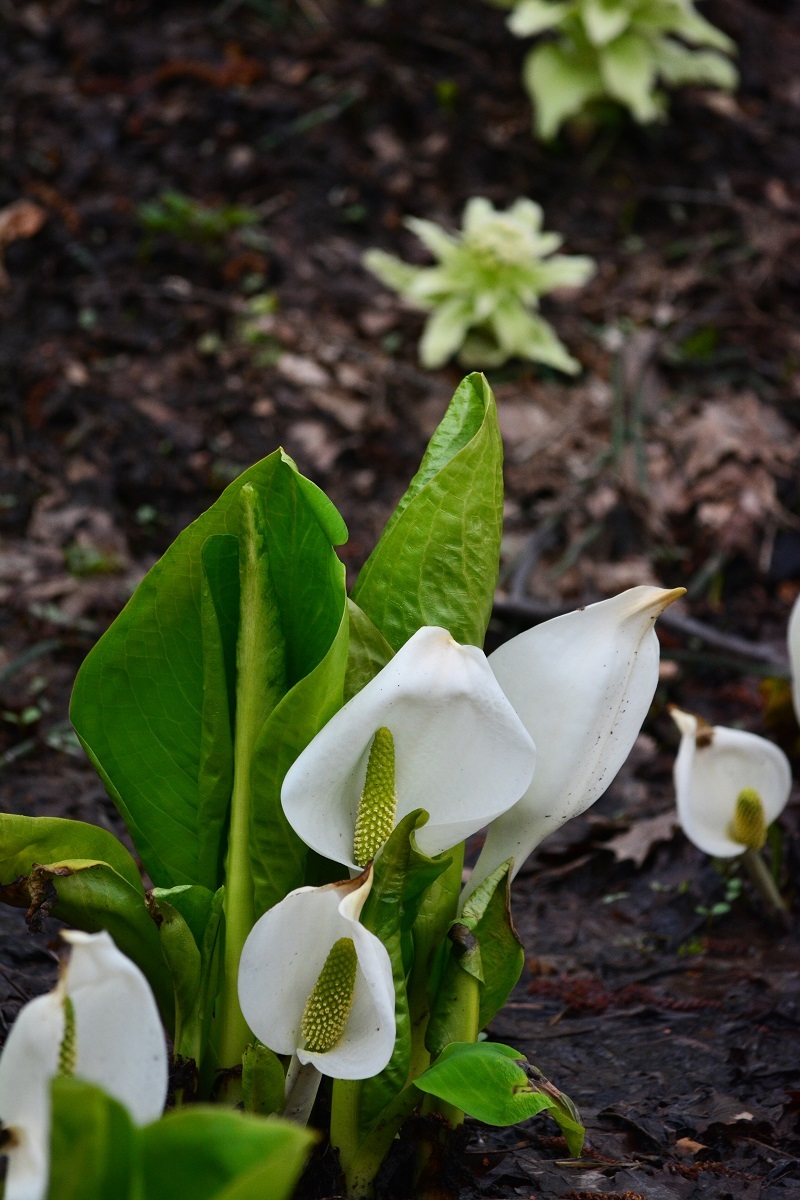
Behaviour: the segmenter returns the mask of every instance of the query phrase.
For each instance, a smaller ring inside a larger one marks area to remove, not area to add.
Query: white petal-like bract
[[[641,586],[577,611],[554,618],[508,641],[490,656],[489,663],[499,683],[537,745],[537,764],[533,782],[516,805],[493,822],[466,892],[470,892],[507,858],[514,857],[514,876],[533,849],[552,831],[593,804],[607,788],[629,753],[652,701],[658,679],[659,645],[653,626],[660,612],[684,591]]]
[[[160,1117],[167,1094],[167,1049],[154,997],[142,972],[118,950],[107,932],[92,934],[66,930],[62,935],[71,945],[71,955],[56,989],[22,1007],[0,1056],[0,1121],[10,1137],[5,1200],[41,1200],[46,1193],[49,1169],[50,1083],[58,1071],[61,1046],[66,1030],[65,997],[71,1002],[74,1024],[73,1075],[99,1086],[127,1107],[133,1119],[141,1125]]]
[[[429,856],[453,847],[513,805],[529,786],[535,763],[534,743],[498,684],[481,649],[457,644],[446,630],[426,626],[416,632],[387,665],[328,722],[290,768],[282,788],[282,802],[286,818],[305,843],[328,858],[357,870],[353,848],[356,818],[374,735],[380,728],[388,728],[394,738],[397,804],[396,821],[418,808],[428,812],[430,821],[417,832],[417,844]]]
[[[800,722],[800,596],[798,596],[791,613],[788,628],[788,643],[792,681],[792,687],[794,706],[798,722]]]
[[[312,1063],[321,1073],[343,1079],[359,1079],[374,1076],[387,1065],[395,1044],[395,997],[389,953],[377,937],[358,923],[361,910],[371,887],[371,870],[353,880],[316,888],[306,887],[293,891],[258,920],[248,936],[241,957],[239,975],[239,997],[242,1013],[251,1029],[263,1043],[278,1054],[296,1054],[301,1063]],[[322,1053],[304,1050],[301,1026],[306,1006],[334,944],[342,938],[353,939],[357,962],[352,1002],[341,1036],[332,1048]]]
[[[674,769],[674,780],[679,821],[687,837],[701,850],[716,857],[733,857],[743,853],[746,847],[732,838],[730,833],[739,795],[746,790],[755,791],[761,800],[767,826],[778,817],[787,803],[791,787],[791,769],[785,754],[778,746],[753,733],[719,726],[709,726],[690,713],[672,708],[671,713],[682,734]]]

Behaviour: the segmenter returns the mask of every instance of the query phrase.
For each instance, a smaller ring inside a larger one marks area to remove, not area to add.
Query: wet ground
[[[599,272],[582,292],[549,298],[542,309],[585,370],[576,381],[517,363],[491,373],[507,448],[507,533],[492,643],[543,617],[645,581],[690,587],[677,619],[663,625],[663,675],[653,710],[629,764],[602,803],[543,846],[515,885],[515,913],[530,965],[491,1034],[519,1048],[579,1104],[589,1131],[584,1159],[574,1164],[544,1117],[508,1132],[472,1128],[460,1191],[490,1197],[775,1198],[800,1191],[800,943],[795,915],[786,928],[771,920],[745,881],[739,892],[673,828],[670,774],[677,736],[665,711],[668,702],[775,737],[800,762],[786,683],[785,621],[800,584],[800,84],[800,4],[731,0],[702,6],[739,44],[743,87],[735,99],[689,89],[673,100],[671,124],[644,130],[623,122],[587,141],[571,134],[549,149],[533,142],[519,72],[524,49],[486,3],[278,3],[0,3],[0,226],[6,275],[0,295],[0,804],[7,811],[80,817],[118,830],[117,817],[69,731],[66,703],[77,666],[153,560],[244,466],[282,444],[340,506],[352,533],[343,558],[355,573],[403,490],[460,376],[457,367],[425,374],[414,357],[421,322],[361,268],[361,253],[374,244],[422,262],[420,248],[400,222],[410,212],[454,227],[469,195],[487,195],[501,208],[523,194],[538,199],[569,253],[591,253]],[[20,1004],[53,978],[53,928],[27,936],[19,911],[1,910],[0,1039]],[[796,913],[800,814],[796,794],[782,821],[781,871]],[[164,225],[168,191],[193,202],[195,215]],[[13,240],[2,215],[17,205]]]

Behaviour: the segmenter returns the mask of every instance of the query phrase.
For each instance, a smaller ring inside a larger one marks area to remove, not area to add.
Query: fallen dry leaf
[[[677,1140],[675,1144],[675,1149],[681,1154],[694,1156],[698,1154],[703,1150],[707,1149],[707,1146],[692,1139],[687,1137],[682,1137]]]
[[[17,240],[33,237],[43,227],[48,215],[46,210],[36,203],[26,200],[19,200],[0,210],[0,291],[9,291],[10,282],[3,263],[3,253],[6,247]]]
[[[636,822],[627,832],[618,835],[605,844],[605,848],[612,851],[617,862],[632,860],[637,867],[642,866],[651,850],[656,844],[671,840],[677,827],[677,818],[675,812],[670,812]]]

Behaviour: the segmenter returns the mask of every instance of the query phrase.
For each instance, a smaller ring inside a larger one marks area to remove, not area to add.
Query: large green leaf
[[[317,1135],[295,1124],[199,1105],[174,1110],[158,1121],[137,1131],[124,1107],[95,1086],[73,1078],[57,1078],[52,1084],[53,1104],[50,1179],[46,1200],[289,1200]]]
[[[415,1081],[417,1088],[440,1099],[486,1124],[497,1126],[510,1126],[546,1110],[558,1123],[573,1155],[580,1154],[585,1131],[577,1112],[569,1099],[545,1079],[537,1068],[528,1065],[524,1055],[510,1047],[496,1043],[451,1043],[431,1067]]]
[[[54,863],[69,859],[81,859],[105,862],[133,887],[141,889],[141,874],[131,855],[118,839],[105,829],[82,822],[58,818],[25,816],[1,813],[0,818],[0,884],[10,884],[19,876],[27,877],[35,865]]]
[[[502,449],[493,394],[483,375],[472,374],[462,382],[431,441],[419,469],[360,574],[351,595],[395,651],[422,625],[446,627],[459,642],[482,646],[489,617],[497,578],[502,520]]]
[[[124,817],[150,875],[158,885],[199,884],[215,891],[219,887],[228,791],[231,785],[230,733],[234,688],[231,676],[234,632],[239,627],[233,540],[244,537],[239,500],[243,485],[250,484],[257,498],[276,619],[284,643],[286,686],[291,687],[317,666],[328,651],[340,625],[343,605],[341,568],[331,542],[343,540],[347,532],[333,506],[315,486],[297,474],[292,463],[278,451],[236,480],[210,509],[184,532],[145,578],[124,611],[85,660],[76,681],[71,713],[77,732]]]
[[[286,1200],[293,1189],[315,1140],[315,1134],[298,1125],[217,1108],[198,1105],[175,1110],[140,1132],[140,1138],[145,1200],[225,1200],[233,1196],[247,1200]],[[238,1180],[244,1190],[229,1190]],[[256,1191],[251,1179],[255,1175],[260,1189]],[[103,1200],[113,1200],[111,1192]]]
[[[141,1200],[141,1182],[139,1173],[137,1133],[124,1106],[93,1085],[73,1078],[58,1077],[52,1081],[52,1114],[50,1140],[50,1174],[46,1200]]]
[[[451,864],[451,857],[442,855],[432,859],[422,855],[415,845],[415,831],[428,821],[427,814],[419,810],[408,815],[397,825],[375,862],[372,888],[361,915],[361,923],[379,938],[388,951],[392,966],[395,993],[396,1035],[395,1047],[389,1063],[378,1075],[363,1081],[360,1090],[359,1122],[362,1129],[368,1130],[407,1083],[411,1053],[411,1027],[406,982],[412,951],[411,931],[423,894]]]
[[[29,923],[41,915],[50,914],[76,928],[92,933],[107,930],[119,950],[133,961],[144,973],[154,993],[163,1020],[171,1031],[174,1020],[174,1004],[172,979],[162,951],[158,928],[147,908],[141,882],[135,888],[106,863],[73,859],[35,867],[26,880],[31,905],[27,916]]]
[[[164,1021],[171,1029],[174,1009],[170,975],[161,948],[158,929],[149,913],[138,867],[124,846],[109,831],[77,821],[0,814],[0,901],[28,908],[27,920],[33,927],[49,914],[87,932],[109,931],[119,949],[142,969],[154,991]]]

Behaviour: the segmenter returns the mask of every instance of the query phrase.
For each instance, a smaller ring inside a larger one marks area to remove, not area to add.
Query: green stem
[[[477,1041],[479,1030],[480,994],[480,981],[461,967],[456,965],[449,978],[450,990],[447,996],[448,1030],[451,1042],[466,1042],[473,1043]],[[437,1112],[454,1128],[463,1124],[465,1114],[462,1110],[434,1096],[426,1095],[422,1107],[422,1113]]]
[[[333,1118],[331,1126],[331,1141],[340,1151],[340,1160],[345,1177],[348,1200],[365,1200],[372,1195],[375,1178],[403,1124],[419,1103],[420,1093],[412,1086],[407,1086],[383,1112],[377,1123],[362,1142],[348,1147],[344,1156],[333,1136]],[[334,1106],[336,1102],[336,1090],[342,1085],[347,1086],[348,1081],[338,1081],[334,1082]]]
[[[430,1056],[424,1043],[430,1016],[430,993],[431,977],[437,954],[446,938],[447,931],[456,914],[461,887],[464,849],[462,844],[454,849],[452,863],[428,890],[413,927],[414,959],[407,990],[411,1028],[411,1048],[407,1086],[383,1112],[371,1130],[361,1138],[359,1128],[360,1081],[334,1081],[331,1121],[331,1144],[338,1149],[350,1200],[363,1200],[371,1195],[375,1177],[403,1124],[420,1102],[420,1093],[412,1086],[414,1080],[430,1065]]]
[[[788,907],[779,890],[771,872],[767,866],[759,851],[748,849],[741,857],[749,878],[770,908],[785,916],[788,912]]]
[[[251,764],[256,743],[265,718],[283,690],[284,665],[282,640],[272,627],[275,611],[268,565],[258,526],[257,494],[250,484],[241,488],[240,585],[240,615],[236,654],[236,702],[234,748],[234,771],[225,872],[225,937],[219,1030],[217,1040],[219,1067],[223,1069],[239,1065],[246,1046],[252,1037],[240,1009],[238,997],[238,971],[242,948],[255,920],[254,897],[250,857],[251,841]]]

